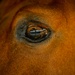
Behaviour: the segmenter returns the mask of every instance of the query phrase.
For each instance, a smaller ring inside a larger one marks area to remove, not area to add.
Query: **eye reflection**
[[[16,34],[18,39],[20,40],[24,40],[29,42],[32,43],[39,43],[45,40],[50,37],[52,33],[51,29],[48,29],[50,28],[46,25],[38,21],[30,20],[29,21],[25,22],[27,21],[22,21],[24,22],[20,23],[16,30]]]

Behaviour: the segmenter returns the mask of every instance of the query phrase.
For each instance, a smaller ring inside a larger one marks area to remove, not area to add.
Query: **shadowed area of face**
[[[75,14],[74,0],[11,0],[4,0],[0,2],[0,39],[0,75],[74,75],[75,73],[75,28]],[[40,28],[41,26],[45,28],[47,25],[51,32],[52,32],[50,37],[44,41],[37,43],[31,43],[28,41],[20,39],[19,40],[16,36],[18,32],[16,34],[16,30],[18,26],[19,27],[22,21],[23,20],[25,21],[24,26],[25,24],[29,25],[30,23],[31,27],[33,25],[35,29],[40,29],[38,26],[38,28],[34,25],[38,23],[31,22],[33,23],[28,22],[34,20],[39,22],[40,26],[39,24]]]

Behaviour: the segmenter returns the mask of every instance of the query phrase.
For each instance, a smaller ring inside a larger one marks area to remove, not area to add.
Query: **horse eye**
[[[16,31],[17,29],[16,34],[18,39],[19,38],[21,40],[25,40],[32,43],[37,43],[41,42],[45,40],[50,36],[52,31],[50,30],[48,26],[40,22],[31,20],[31,21],[21,23],[17,28]]]

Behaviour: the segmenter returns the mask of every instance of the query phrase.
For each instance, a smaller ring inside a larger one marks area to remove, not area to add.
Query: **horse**
[[[11,0],[0,0],[0,75],[75,75],[75,4],[74,6],[75,2],[74,0]]]

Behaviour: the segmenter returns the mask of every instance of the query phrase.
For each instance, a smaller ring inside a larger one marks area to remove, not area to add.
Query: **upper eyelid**
[[[51,25],[50,24],[49,26],[47,22],[44,22],[46,21],[42,18],[41,17],[41,16],[34,14],[33,13],[33,17],[32,14],[30,14],[31,16],[27,16],[27,18],[25,17],[21,18],[23,19],[18,20],[17,24],[20,20],[21,21],[27,21],[25,22],[33,20],[34,21],[40,22],[46,25],[51,29]],[[18,26],[19,25],[17,25],[17,26]]]

